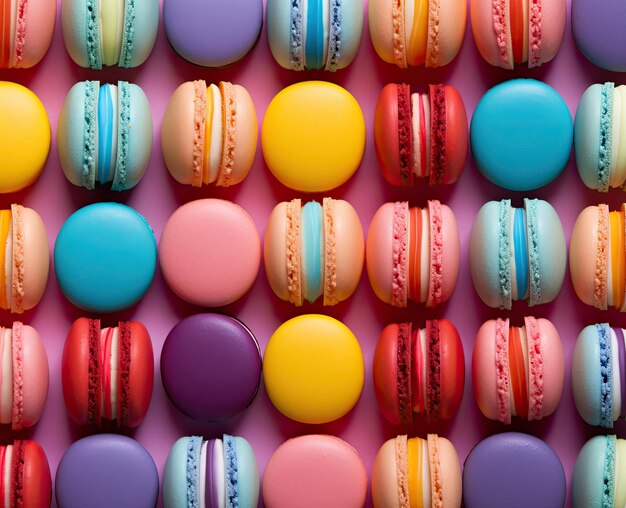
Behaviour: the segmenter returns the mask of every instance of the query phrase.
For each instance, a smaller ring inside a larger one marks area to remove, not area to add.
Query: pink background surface
[[[270,55],[264,28],[256,48],[242,61],[224,70],[205,70],[183,61],[168,45],[161,20],[156,45],[149,60],[137,69],[86,70],[74,65],[65,50],[60,29],[60,1],[55,34],[50,50],[41,63],[30,71],[0,71],[0,79],[16,81],[30,87],[42,100],[51,119],[53,144],[45,171],[36,183],[18,194],[0,196],[3,209],[15,201],[34,208],[42,215],[49,233],[51,250],[63,221],[78,208],[96,201],[117,200],[136,208],[149,220],[158,239],[168,216],[181,204],[201,197],[219,197],[237,202],[251,214],[262,236],[270,211],[277,202],[303,196],[281,186],[265,167],[259,147],[251,174],[240,186],[224,190],[211,187],[195,189],[177,184],[168,174],[160,153],[160,124],[169,96],[181,82],[200,78],[212,82],[227,80],[247,86],[253,98],[260,122],[271,98],[284,86],[306,79],[326,79],[343,85],[358,99],[367,123],[367,143],[363,163],[353,179],[329,195],[347,200],[355,206],[365,231],[377,207],[388,200],[409,200],[413,206],[423,206],[427,198],[437,198],[448,204],[456,214],[460,230],[462,259],[458,284],[451,300],[433,311],[412,303],[407,310],[398,310],[379,302],[370,288],[365,271],[354,297],[332,309],[316,304],[296,308],[277,299],[268,286],[263,268],[249,294],[234,304],[219,310],[243,320],[257,337],[263,351],[272,332],[286,319],[307,312],[323,312],[344,321],[359,338],[365,359],[366,377],[362,397],[352,412],[335,423],[316,426],[298,424],[283,417],[272,406],[263,387],[251,407],[237,417],[220,425],[199,424],[183,416],[171,405],[162,388],[158,366],[159,353],[168,331],[183,317],[206,310],[183,303],[166,287],[159,269],[148,293],[133,309],[104,319],[107,325],[124,318],[144,321],[153,339],[156,366],[153,399],[146,419],[139,428],[128,433],[149,449],[161,475],[169,449],[178,436],[194,434],[214,437],[226,432],[246,437],[255,448],[261,473],[273,450],[289,437],[310,433],[334,433],[358,449],[370,473],[375,454],[384,441],[400,433],[423,436],[432,431],[452,439],[462,462],[474,445],[487,435],[508,430],[529,432],[547,441],[561,458],[569,481],[576,456],[584,441],[602,430],[585,424],[575,410],[571,391],[570,370],[572,349],[578,333],[585,325],[606,320],[626,328],[626,320],[613,311],[602,313],[578,302],[567,273],[561,293],[554,303],[528,310],[526,304],[517,302],[509,313],[486,308],[474,292],[469,271],[468,242],[473,219],[481,205],[488,200],[510,198],[520,207],[524,196],[546,198],[559,212],[568,240],[577,214],[587,205],[608,201],[614,210],[625,196],[617,189],[604,196],[586,189],[577,176],[573,155],[565,171],[553,184],[533,193],[514,193],[494,187],[479,174],[471,159],[456,186],[431,188],[422,183],[408,189],[392,188],[382,178],[375,159],[372,125],[375,101],[384,83],[405,81],[421,92],[428,83],[444,82],[458,87],[465,102],[469,119],[480,97],[494,84],[513,77],[526,76],[544,80],[561,92],[573,116],[580,97],[589,84],[611,80],[621,82],[621,76],[596,68],[577,52],[572,37],[569,15],[563,45],[555,61],[537,70],[505,71],[491,67],[481,59],[472,40],[469,22],[462,50],[453,63],[438,71],[422,68],[402,70],[379,60],[372,47],[366,25],[357,57],[348,69],[335,73],[282,71]],[[561,405],[552,417],[530,424],[516,423],[508,427],[484,419],[474,402],[469,374],[461,408],[453,421],[433,426],[421,421],[409,428],[392,426],[383,419],[377,408],[372,385],[372,357],[378,334],[386,323],[410,320],[422,327],[425,319],[447,317],[457,326],[464,343],[467,374],[471,373],[471,354],[475,332],[485,319],[510,316],[518,326],[526,314],[552,319],[561,335],[566,359],[566,377]],[[66,93],[75,82],[84,79],[127,80],[142,86],[151,103],[154,125],[154,143],[149,169],[142,182],[133,190],[118,194],[105,189],[93,192],[74,187],[62,176],[56,146],[56,130],[59,112]],[[85,314],[64,300],[52,271],[43,302],[20,318],[40,331],[46,346],[50,365],[50,390],[43,418],[35,428],[17,433],[1,428],[2,443],[17,437],[38,439],[46,451],[53,474],[65,449],[86,432],[67,419],[62,398],[60,367],[64,339],[72,320]],[[1,312],[0,324],[7,327],[16,316]],[[615,428],[621,438],[626,428],[622,421]]]

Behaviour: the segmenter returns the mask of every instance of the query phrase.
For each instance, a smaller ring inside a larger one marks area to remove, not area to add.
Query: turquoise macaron
[[[212,507],[223,506],[227,508],[253,508],[257,506],[259,494],[259,475],[257,461],[251,445],[243,438],[224,434],[222,439],[205,440],[197,436],[179,438],[172,447],[166,462],[163,480],[163,500],[165,508]]]
[[[473,284],[481,300],[491,308],[511,309],[513,300],[526,300],[529,306],[551,302],[558,294],[562,286],[566,265],[566,248],[565,237],[561,222],[555,210],[548,202],[537,199],[524,199],[524,208],[512,208],[510,199],[491,201],[482,206],[474,222],[470,237],[470,265]]]
[[[470,143],[475,162],[482,175],[496,185],[509,190],[518,191],[534,190],[549,184],[559,176],[566,166],[571,152],[573,136],[573,124],[567,105],[556,90],[544,83],[533,79],[514,79],[494,86],[480,100],[473,114],[470,130]]]
[[[276,62],[283,68],[295,70],[322,70],[333,71],[345,68],[351,63],[359,49],[363,23],[363,0],[267,0],[266,19],[269,45]]]
[[[571,491],[573,508],[614,508],[626,506],[626,440],[618,438],[614,435],[596,435],[586,442],[579,453],[573,470]]]
[[[60,289],[67,299],[77,307],[90,312],[115,312],[129,308],[141,298],[150,286],[155,272],[157,252],[156,240],[152,229],[144,217],[128,206],[111,201],[89,205],[78,210],[67,219],[59,231],[54,248],[54,265]]]
[[[156,39],[159,17],[159,0],[62,0],[62,30],[66,49],[72,59],[77,65],[86,68],[100,69],[104,66],[135,67],[143,63],[151,53]]]
[[[75,84],[70,90],[61,109],[58,126],[58,148],[61,165],[66,177],[72,184],[94,190],[96,184],[104,185],[110,182],[112,190],[120,191],[132,188],[140,181],[147,169],[152,145],[152,119],[149,102],[144,92],[139,86],[120,80],[117,85],[109,84],[101,85],[99,81],[83,81]]]

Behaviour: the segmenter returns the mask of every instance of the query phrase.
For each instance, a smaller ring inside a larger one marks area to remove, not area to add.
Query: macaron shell
[[[564,356],[561,338],[555,326],[547,319],[540,318],[536,320],[540,331],[540,351],[542,366],[541,374],[543,379],[541,392],[543,396],[542,403],[542,417],[550,415],[557,409],[561,400],[563,388],[565,367],[564,364]],[[526,329],[528,334],[528,326]]]
[[[85,68],[89,67],[88,53],[86,37],[87,35],[87,0],[62,0],[61,18],[62,24],[62,33],[66,49],[72,60],[81,67]]]
[[[187,454],[189,437],[181,437],[175,442],[170,451],[167,458],[163,475],[163,501],[165,507],[172,508],[188,508],[187,495]]]
[[[37,331],[30,326],[24,324],[22,328],[21,343],[24,366],[22,373],[22,402],[23,412],[20,427],[28,427],[38,423],[45,406],[48,392],[49,372],[47,355],[42,341]]]
[[[565,0],[542,0],[541,5],[540,23],[541,25],[540,47],[539,51],[541,63],[546,63],[555,58],[559,51],[565,30],[567,13]]]
[[[462,492],[462,482],[461,467],[456,449],[452,443],[446,438],[438,437],[439,457],[439,461],[440,465],[443,503],[443,508],[456,508],[461,506]]]
[[[133,35],[131,50],[129,67],[136,67],[145,62],[150,55],[154,46],[156,39],[159,22],[159,0],[142,0],[134,2],[134,14],[132,27]]]
[[[441,271],[442,275],[441,288],[441,302],[448,300],[452,294],[454,290],[458,276],[460,264],[460,241],[456,219],[455,215],[448,206],[441,204],[442,220],[442,224],[441,228],[442,236],[442,254]],[[432,276],[429,282],[429,292],[426,304],[427,307],[433,307],[440,302],[433,300],[432,287]],[[431,272],[436,269],[436,259],[433,253],[433,242],[431,238]]]
[[[600,360],[601,354],[597,328],[593,325],[589,325],[582,330],[575,343],[572,358],[572,387],[575,405],[579,414],[588,424],[598,426],[602,424],[602,412],[601,408],[602,402],[601,390],[602,384],[601,364]]]
[[[479,408],[485,417],[494,421],[498,421],[499,417],[498,408],[498,388],[496,382],[498,378],[496,363],[496,320],[491,319],[482,324],[475,338],[472,359],[472,383],[474,398]],[[507,413],[510,413],[510,403],[507,406]]]
[[[500,304],[500,292],[499,259],[499,242],[500,228],[499,219],[500,201],[491,201],[484,204],[479,211],[474,222],[470,238],[470,263],[473,285],[482,301],[489,307],[498,308]]]
[[[253,449],[250,444],[246,439],[239,437],[234,437],[236,449],[237,467],[237,497],[239,508],[253,508],[257,506],[259,497],[259,472],[255,454]]]
[[[380,58],[387,63],[395,63],[393,51],[393,30],[392,3],[387,0],[372,0],[368,2],[368,13],[369,31],[373,47]]]
[[[598,435],[593,437],[584,444],[577,457],[572,475],[571,486],[572,503],[574,508],[601,508],[606,506],[603,501],[604,497],[605,480],[604,476],[605,466],[605,462],[607,459],[607,440],[610,436]]]
[[[393,246],[393,231],[394,203],[385,203],[376,212],[369,226],[366,245],[366,262],[368,277],[372,288],[379,299],[386,303],[391,303],[392,296],[393,274],[393,264],[392,260]]]
[[[451,322],[445,319],[439,320],[440,374],[440,418],[446,420],[452,418],[457,412],[463,397],[465,376],[465,362],[462,342],[457,330]],[[442,442],[441,437],[439,442]]]
[[[72,86],[65,99],[60,112],[57,133],[58,149],[61,166],[66,177],[71,183],[77,186],[83,186],[83,157],[85,140],[84,135],[84,126],[87,119],[85,112],[85,102],[86,81],[81,81]],[[90,121],[97,122],[97,118],[91,118]]]
[[[52,494],[51,475],[47,458],[44,451],[38,443],[32,440],[24,440],[23,443],[24,450],[22,504],[24,508],[46,507],[50,506]]]
[[[399,480],[397,473],[395,439],[390,439],[384,443],[378,452],[375,458],[372,470],[371,479],[371,490],[373,503],[375,507],[394,508],[401,508],[398,491]]]
[[[598,220],[599,208],[595,206],[589,206],[584,209],[577,218],[571,233],[569,255],[569,264],[571,280],[578,298],[588,305],[594,305],[595,281],[598,245]]]
[[[470,0],[470,19],[473,39],[481,56],[491,65],[501,67],[499,43],[497,41],[497,35],[494,29],[493,12],[492,3],[479,0]],[[513,69],[513,58],[510,58],[510,65],[504,68]],[[510,38],[507,38],[507,45],[510,46]],[[504,5],[508,5],[507,1]]]
[[[445,85],[445,99],[446,115],[445,122],[446,134],[445,138],[446,170],[443,183],[450,184],[457,181],[465,166],[467,158],[468,140],[468,130],[467,115],[462,98],[458,91],[454,87]],[[447,6],[452,3],[441,2]]]
[[[128,421],[125,423],[130,427],[135,427],[142,423],[147,413],[150,403],[152,395],[154,376],[154,360],[151,337],[143,324],[136,321],[129,322],[131,336],[130,345],[130,369],[129,380]]]
[[[376,345],[373,362],[373,383],[379,410],[387,420],[396,425],[402,424],[400,412],[400,407],[398,379],[398,342],[397,337],[399,329],[399,324],[390,324],[383,329]]]
[[[288,301],[290,296],[289,289],[288,272],[286,265],[288,258],[286,237],[287,239],[287,202],[281,202],[275,206],[268,221],[264,237],[264,265],[269,284],[276,295],[283,300]]]
[[[404,182],[399,174],[400,162],[398,112],[398,84],[390,83],[383,88],[378,98],[376,105],[374,120],[374,137],[377,160],[386,181],[393,185],[402,185],[409,182]]]
[[[436,28],[431,26],[430,30],[438,34],[439,40],[436,49],[438,56],[433,66],[426,62],[426,67],[438,67],[446,65],[452,61],[458,53],[462,45],[464,39],[467,19],[467,4],[466,0],[439,0],[437,18],[438,23]]]
[[[339,438],[327,435],[306,435],[287,440],[271,456],[265,468],[263,480],[263,500],[267,508],[302,508],[314,506],[329,508],[360,508],[365,505],[367,492],[367,473],[363,462],[355,449]]]
[[[89,355],[89,341],[82,338],[89,336],[89,318],[79,318],[72,323],[64,345],[62,359],[62,384],[65,407],[70,418],[78,425],[89,425],[88,411],[89,375],[88,363]]]
[[[233,85],[235,93],[236,121],[236,129],[230,133],[235,140],[234,158],[232,170],[229,181],[229,185],[237,184],[243,181],[251,169],[256,152],[258,133],[259,126],[255,108],[251,96],[245,88],[239,85]]]
[[[364,6],[362,0],[342,1],[341,4],[341,33],[340,37],[341,45],[341,50],[337,70],[345,68],[352,62],[358,52],[361,42],[363,26],[363,18]]]
[[[56,12],[56,1],[52,0],[28,0],[28,4],[25,27],[23,52],[21,62],[13,66],[16,68],[29,68],[34,66],[43,58],[51,44],[55,24]]]
[[[601,109],[601,84],[592,84],[584,93],[577,107],[574,128],[574,138],[576,161],[576,165],[580,176],[586,186],[592,189],[599,189],[598,171],[600,148],[600,130],[602,114]]]

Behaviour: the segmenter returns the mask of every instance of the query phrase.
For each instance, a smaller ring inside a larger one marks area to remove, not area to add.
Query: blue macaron
[[[68,300],[81,309],[93,312],[115,312],[131,307],[144,295],[151,283],[155,273],[157,249],[154,233],[145,218],[130,207],[118,203],[104,202],[83,207],[70,216],[62,226],[57,237],[54,250],[54,265],[60,288]]]
[[[224,434],[222,439],[205,440],[197,436],[179,438],[171,449],[165,466],[163,482],[164,508],[184,508],[205,506],[209,507],[224,506],[228,508],[253,508],[257,506],[259,493],[259,473],[256,459],[253,449],[245,439]]]
[[[58,148],[61,165],[68,180],[75,185],[94,190],[96,184],[104,185],[110,182],[112,190],[122,191],[132,188],[141,180],[147,169],[152,145],[152,119],[149,102],[143,91],[139,86],[120,80],[117,85],[107,84],[100,85],[99,81],[83,81],[75,84],[67,95],[60,113],[58,128]]]
[[[534,190],[544,186],[556,179],[566,167],[571,151],[573,135],[572,121],[567,105],[555,89],[544,83],[533,79],[514,79],[494,86],[480,100],[473,114],[470,130],[470,139],[473,156],[479,170],[489,181],[505,189],[516,191]]]
[[[476,291],[485,304],[494,308],[511,309],[513,300],[526,300],[532,306],[552,301],[560,291],[564,279],[566,264],[566,248],[564,232],[559,218],[553,207],[545,201],[536,199],[524,199],[524,208],[513,208],[509,199],[498,201],[490,201],[481,208],[475,220],[470,239],[470,262],[472,278]]]
[[[266,14],[269,45],[274,58],[281,67],[294,70],[321,70],[334,71],[344,68],[350,64],[356,55],[360,44],[363,21],[363,0],[268,0]]]

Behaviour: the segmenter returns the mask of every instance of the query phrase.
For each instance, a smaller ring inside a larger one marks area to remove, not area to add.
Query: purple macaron
[[[154,508],[157,502],[159,487],[159,480],[157,468],[151,456],[143,446],[133,439],[122,435],[110,434],[100,434],[86,437],[75,442],[67,449],[57,468],[55,484],[56,498],[59,508],[141,508]]]
[[[165,0],[163,4],[164,25],[167,37],[174,50],[185,59],[197,65],[205,67],[224,67],[241,59],[254,47],[261,33],[263,14],[263,0]]]
[[[463,473],[463,499],[465,508],[526,508],[530,507],[553,508],[562,508],[565,502],[566,490],[566,481],[564,471],[560,460],[553,450],[543,441],[531,435],[514,432],[508,432],[490,436],[480,442],[472,449],[465,462]]]
[[[179,322],[169,333],[163,345],[160,363],[163,386],[172,403],[182,412],[193,419],[203,422],[219,422],[231,418],[250,405],[257,393],[260,381],[262,364],[260,349],[257,340],[248,328],[238,320],[225,315],[212,313],[204,313],[188,317]]]

